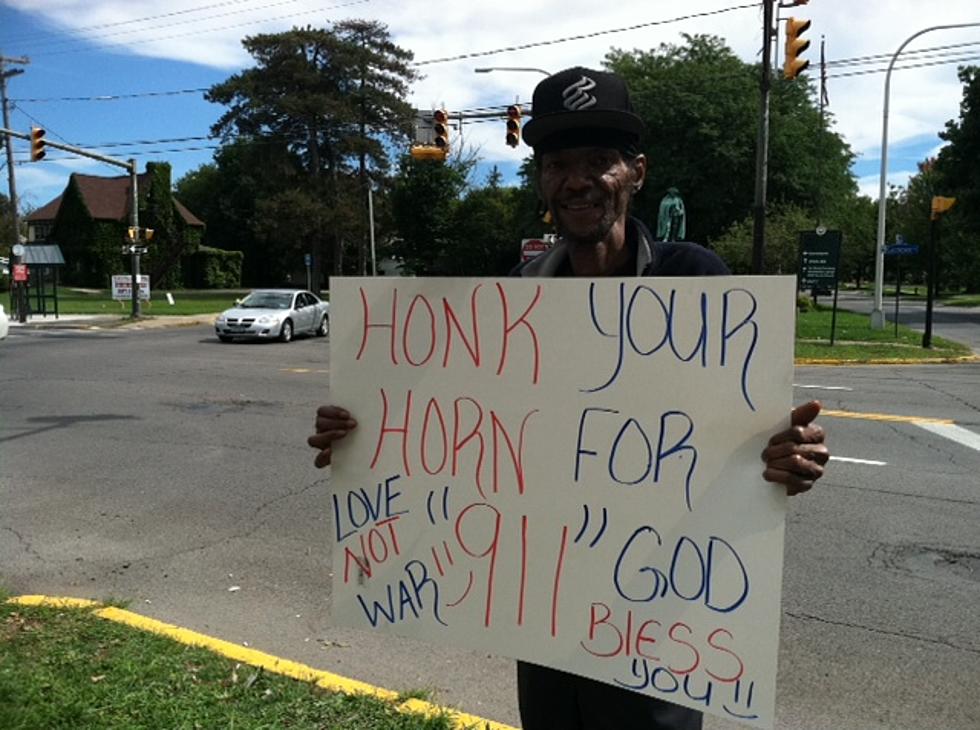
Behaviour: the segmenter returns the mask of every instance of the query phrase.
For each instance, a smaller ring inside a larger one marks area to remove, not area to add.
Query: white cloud
[[[722,9],[721,0],[689,0],[683,4],[630,0],[618,3],[597,3],[593,0],[530,0],[505,6],[489,0],[434,4],[413,0],[246,0],[239,2],[202,0],[6,0],[6,4],[41,17],[73,38],[107,46],[112,50],[191,62],[231,72],[251,64],[240,43],[241,36],[354,17],[377,19],[387,24],[398,44],[413,51],[418,61],[513,47]],[[854,2],[850,0],[824,0],[781,12],[811,19],[811,76],[818,75],[820,37],[826,36],[828,61],[884,54],[875,64],[836,66],[829,68],[830,108],[837,129],[865,161],[875,160],[880,148],[884,73],[845,77],[839,74],[883,67],[904,39],[929,25],[977,22],[977,0],[951,0],[928,4],[928,16],[921,0],[891,0],[887,2]],[[477,75],[472,70],[479,66],[529,66],[553,71],[573,65],[597,66],[611,46],[649,50],[664,42],[679,42],[681,32],[721,35],[743,60],[756,61],[761,43],[761,14],[758,7],[623,32],[419,67],[425,77],[412,88],[411,101],[422,109],[444,103],[452,110],[528,99],[539,75],[533,73],[497,72]],[[891,83],[889,133],[890,146],[938,133],[949,119],[957,117],[961,90],[954,63],[894,72]],[[503,144],[502,123],[466,125],[466,140],[481,147],[487,161],[517,161],[527,153],[525,149],[512,150]],[[980,28],[931,32],[910,43],[902,62],[912,63],[916,49],[980,41]],[[32,53],[40,59],[64,46],[52,46],[51,36],[41,36]],[[71,54],[47,56],[48,64],[62,58],[68,67]],[[961,50],[980,56],[980,45]],[[125,21],[164,15],[138,24]]]

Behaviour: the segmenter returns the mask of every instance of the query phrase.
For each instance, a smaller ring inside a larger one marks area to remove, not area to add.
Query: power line
[[[861,65],[880,62],[889,61],[894,54],[892,53],[882,53],[871,55],[831,60],[826,63],[828,67],[847,65]],[[906,51],[903,52],[903,57],[907,57],[931,53],[935,51],[941,51],[978,45],[980,45],[980,41],[962,42],[961,43],[936,46]]]
[[[737,10],[757,7],[759,3],[750,3],[717,10],[691,14],[668,19],[646,22],[620,28],[598,31],[555,39],[535,42],[501,48],[415,62],[413,65],[420,66],[461,60],[523,50],[538,47],[591,38],[611,34],[630,31],[643,28],[680,22],[687,20],[717,15]]]
[[[962,63],[971,61],[980,60],[980,56],[973,55],[942,61],[943,60],[914,64],[896,65],[893,70],[904,70],[956,63]],[[887,67],[873,69],[868,69],[843,73],[833,74],[828,74],[828,78],[841,78],[865,75],[879,73],[886,73]]]
[[[202,6],[150,16],[109,23],[96,24],[73,29],[74,32],[81,33],[143,22],[188,14],[225,6],[234,5],[256,1],[254,0],[223,0],[225,1]],[[30,42],[37,38],[47,37],[51,33],[42,32],[17,36],[18,40]],[[240,12],[248,12],[247,8]]]
[[[36,98],[25,98],[9,99],[13,102],[32,103],[65,102],[112,101],[135,98],[171,96],[196,93],[203,93],[209,91],[208,87],[162,91],[140,92],[124,94],[98,95],[82,97],[58,97]]]
[[[205,21],[268,9],[298,2],[300,0],[278,0],[277,2],[255,7],[215,14],[197,18],[181,20],[148,28],[124,29],[86,37],[87,42],[97,42],[107,38],[123,35],[129,35],[146,31],[155,31],[178,26],[196,24]],[[67,45],[78,44],[75,39],[70,38],[66,39],[54,39],[42,44],[41,53],[45,53],[45,47],[54,48]]]

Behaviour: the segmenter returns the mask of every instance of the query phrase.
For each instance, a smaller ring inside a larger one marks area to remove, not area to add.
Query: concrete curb
[[[457,730],[476,727],[480,730],[519,730],[513,727],[416,699],[398,702],[398,693],[235,644],[114,607],[106,607],[92,600],[38,595],[24,595],[8,599],[8,603],[26,606],[43,606],[55,608],[92,609],[98,617],[169,638],[186,645],[206,648],[224,657],[304,682],[312,683],[325,690],[347,694],[365,694],[393,704],[398,712],[429,716],[448,715]]]
[[[55,319],[37,319],[22,323],[10,321],[10,329],[20,328],[34,330],[65,330],[156,329],[195,326],[205,324],[212,325],[218,313],[195,315],[169,315],[144,317],[137,320],[115,315],[68,315]]]

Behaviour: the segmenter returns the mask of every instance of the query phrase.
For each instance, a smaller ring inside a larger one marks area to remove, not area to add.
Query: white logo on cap
[[[597,104],[597,100],[595,96],[587,93],[596,87],[596,82],[592,79],[583,75],[581,79],[567,87],[562,93],[565,108],[571,111],[577,111],[587,109]]]

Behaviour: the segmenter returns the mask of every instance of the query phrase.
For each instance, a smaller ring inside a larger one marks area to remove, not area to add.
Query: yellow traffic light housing
[[[433,111],[433,123],[434,145],[441,150],[448,154],[450,147],[450,133],[449,120],[447,111],[443,109]]]
[[[521,132],[521,121],[522,113],[520,105],[510,105],[507,110],[507,121],[506,144],[511,147],[515,148],[519,145]]]
[[[37,127],[32,127],[30,135],[31,155],[31,161],[41,161],[45,156],[45,129]]]
[[[790,17],[786,22],[786,27],[784,73],[784,78],[791,81],[810,66],[809,60],[800,58],[801,54],[809,48],[810,41],[801,37],[811,26],[811,20]]]
[[[413,159],[418,160],[429,160],[444,161],[447,156],[446,150],[432,145],[413,145],[410,149],[410,154]]]

